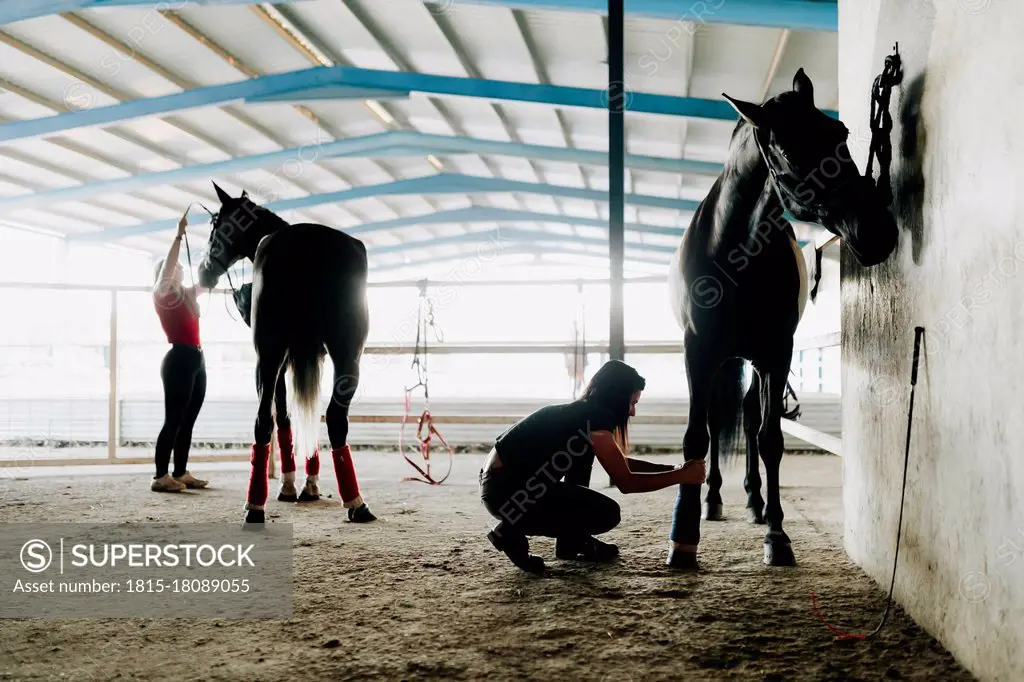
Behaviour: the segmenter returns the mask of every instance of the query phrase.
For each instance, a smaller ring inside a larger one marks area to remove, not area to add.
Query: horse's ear
[[[221,203],[225,204],[232,200],[231,198],[216,182],[212,182],[213,186]]]
[[[792,90],[804,96],[813,106],[813,85],[811,80],[806,74],[802,68],[799,68],[794,77]]]
[[[246,199],[248,198],[247,191],[243,190],[241,196],[242,199]]]
[[[723,97],[727,100],[740,115],[744,119],[756,127],[764,127],[768,124],[761,105],[733,98],[722,92]]]

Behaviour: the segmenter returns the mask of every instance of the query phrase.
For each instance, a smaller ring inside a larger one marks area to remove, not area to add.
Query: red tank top
[[[172,287],[159,287],[153,294],[154,305],[167,339],[169,343],[199,347],[200,341],[198,313],[193,312],[186,297],[193,293],[180,286]]]

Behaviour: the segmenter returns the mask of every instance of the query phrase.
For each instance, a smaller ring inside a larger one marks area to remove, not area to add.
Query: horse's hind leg
[[[272,410],[275,388],[282,370],[286,351],[283,347],[268,347],[264,344],[258,348],[258,360],[256,380],[259,405],[254,428],[254,441],[251,457],[251,468],[246,507],[246,524],[262,524],[264,520],[264,508],[268,494],[268,482],[267,471],[270,452],[270,444],[274,428],[274,422]]]
[[[346,348],[328,347],[334,367],[334,380],[331,400],[326,412],[326,417],[328,432],[339,490],[350,521],[363,523],[376,520],[361,496],[350,447],[347,441],[349,426],[348,414],[351,402],[357,390],[359,381],[359,352],[352,352]]]
[[[295,473],[296,469],[293,436],[287,404],[287,395],[285,383],[286,372],[282,369],[279,373],[274,395],[275,416],[278,444],[280,452],[281,484],[277,500],[284,502],[296,502],[298,497],[295,485]]]
[[[748,521],[755,524],[764,524],[764,510],[765,504],[761,494],[761,487],[762,483],[759,468],[759,458],[757,438],[762,423],[761,404],[761,382],[758,374],[755,370],[751,384],[745,396],[743,404],[744,418],[744,428],[746,439],[746,463],[747,467],[744,483],[744,487],[748,497],[746,509]]]
[[[723,481],[720,469],[719,452],[720,447],[719,440],[721,421],[718,415],[711,410],[708,417],[708,424],[710,432],[710,464],[706,481],[708,485],[708,491],[705,498],[702,517],[704,520],[719,521],[724,519],[723,508],[723,503],[720,492]]]
[[[785,388],[789,372],[789,361],[774,363],[763,376],[762,399],[763,420],[757,438],[758,450],[764,462],[766,471],[767,504],[765,510],[765,517],[768,527],[764,542],[764,563],[776,566],[788,566],[796,564],[790,540],[783,528],[784,513],[781,504],[779,482],[779,472],[784,446],[784,441],[781,426]]]

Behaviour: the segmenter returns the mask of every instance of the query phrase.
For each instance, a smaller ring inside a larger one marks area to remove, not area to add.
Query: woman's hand
[[[706,478],[706,463],[704,459],[689,460],[676,468],[681,470],[687,474],[681,482],[687,484],[699,485],[704,483]]]
[[[177,236],[180,237],[184,235],[186,231],[187,224],[187,210],[186,213],[182,215],[178,223],[178,227]]]

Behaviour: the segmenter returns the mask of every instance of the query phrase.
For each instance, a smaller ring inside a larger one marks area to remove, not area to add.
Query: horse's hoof
[[[747,519],[749,523],[759,525],[764,525],[765,523],[763,512],[763,508],[759,507],[747,507]]]
[[[364,504],[357,508],[350,508],[348,511],[348,517],[350,522],[357,523],[368,523],[376,520],[376,518],[370,511],[367,505]]]
[[[297,502],[314,502],[319,500],[320,498],[319,494],[313,494],[308,492],[304,489],[297,498]]]
[[[722,503],[711,503],[705,502],[703,506],[703,512],[702,516],[703,520],[712,521],[720,521],[724,520],[724,508]]]
[[[242,528],[245,530],[261,530],[264,528],[265,520],[265,510],[247,510]]]
[[[286,493],[285,491],[280,491],[276,499],[280,502],[288,502],[293,503],[298,501],[298,497],[295,492]]]
[[[694,551],[686,551],[674,549],[670,551],[666,565],[671,568],[681,570],[697,570],[699,566],[697,558],[697,553]]]
[[[772,566],[793,566],[796,564],[794,554],[791,545],[787,542],[777,542],[775,543],[765,542],[764,547],[764,564]]]

